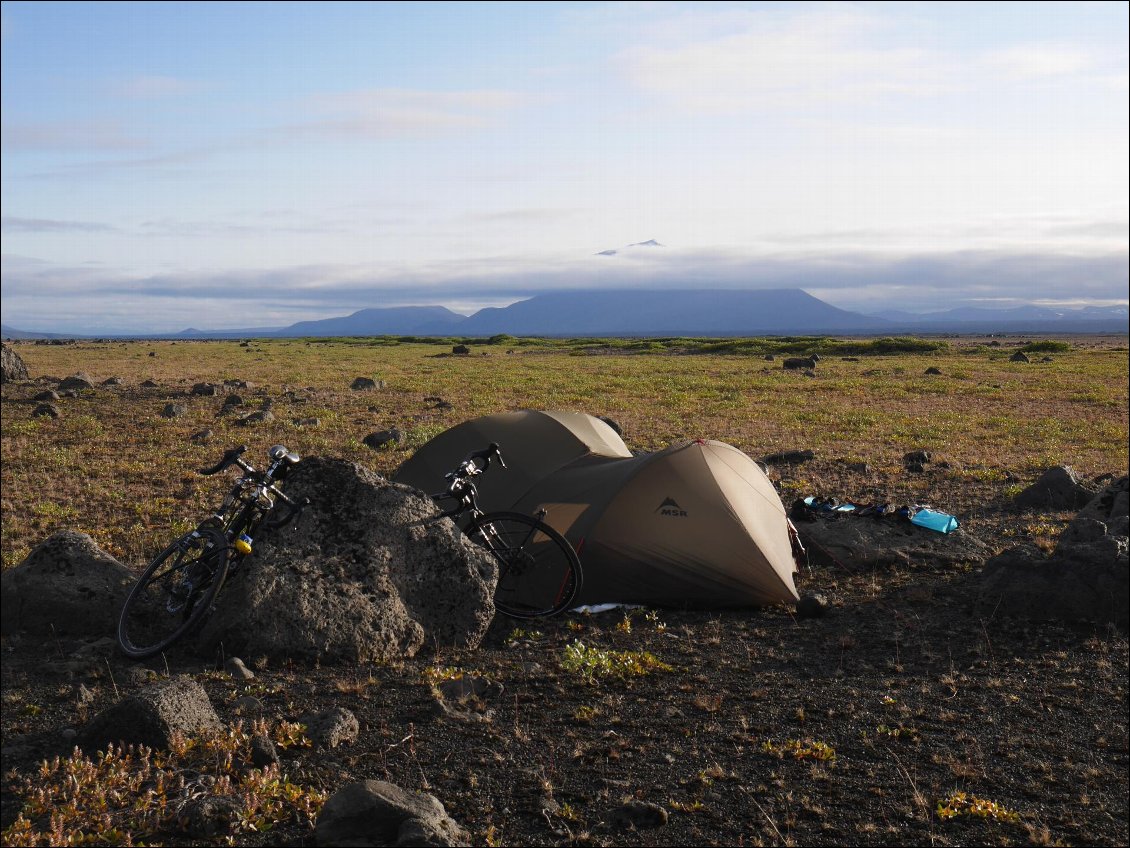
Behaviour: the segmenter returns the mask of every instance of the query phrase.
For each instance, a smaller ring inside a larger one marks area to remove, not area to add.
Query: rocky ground
[[[1033,622],[976,602],[983,584],[981,568],[918,555],[870,568],[827,564],[800,575],[801,591],[827,596],[827,614],[808,619],[787,608],[726,611],[624,610],[568,615],[532,624],[496,618],[474,650],[425,647],[413,658],[338,665],[244,655],[250,678],[220,652],[205,659],[176,649],[161,659],[137,665],[122,659],[109,639],[11,635],[3,641],[4,827],[9,827],[35,789],[58,781],[60,772],[37,771],[42,760],[67,755],[95,715],[158,681],[185,674],[200,684],[225,727],[261,719],[274,729],[280,773],[314,803],[357,780],[376,779],[435,796],[462,831],[450,840],[481,844],[728,845],[753,844],[1127,844],[1127,631],[1107,622]],[[173,816],[131,838],[170,844],[317,844],[311,816],[285,810],[266,831],[239,818],[241,800],[209,825]],[[578,645],[657,660],[639,676],[601,676],[601,664],[577,665]],[[178,768],[198,794],[223,793],[223,783],[199,783],[214,768],[198,761]],[[311,740],[284,740],[278,728],[302,721]],[[979,542],[998,551],[1009,540],[997,536]],[[1074,512],[1050,513],[1065,523]],[[46,833],[46,815],[34,822]]]

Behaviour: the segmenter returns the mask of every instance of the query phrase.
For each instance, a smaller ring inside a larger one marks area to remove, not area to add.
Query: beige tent
[[[591,415],[522,412],[488,417],[460,424],[423,446],[397,473],[395,479],[432,492],[442,489],[443,475],[469,452],[498,442],[509,468],[490,471],[479,483],[480,501],[485,509],[546,510],[545,520],[565,535],[578,551],[585,573],[577,603],[625,602],[665,606],[752,606],[795,601],[794,564],[786,510],[762,469],[740,450],[720,442],[698,440],[645,456],[632,456],[612,429]]]

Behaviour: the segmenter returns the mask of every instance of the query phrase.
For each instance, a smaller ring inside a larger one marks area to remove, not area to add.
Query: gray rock
[[[360,732],[360,725],[354,713],[342,707],[336,707],[320,713],[305,715],[299,721],[307,727],[307,735],[315,744],[325,748],[335,748],[340,744],[345,744],[355,742]]]
[[[187,413],[187,407],[183,404],[170,402],[165,405],[160,414],[162,417],[169,418],[174,418],[181,417]]]
[[[33,396],[32,400],[42,402],[47,402],[58,401],[60,398],[59,394],[53,390],[48,389],[38,393]]]
[[[240,395],[232,393],[226,396],[221,405],[220,413],[224,414],[230,411],[235,407],[243,405],[244,401]]]
[[[379,449],[387,444],[399,444],[402,438],[402,432],[396,427],[390,429],[376,432],[369,434],[362,440],[365,445],[375,450]]]
[[[268,409],[261,409],[255,412],[250,413],[236,420],[235,423],[240,426],[247,426],[258,423],[272,422],[276,416]]]
[[[195,795],[190,797],[178,808],[176,818],[181,830],[187,835],[199,839],[209,839],[230,834],[238,821],[242,808],[240,800],[235,797],[218,795]]]
[[[358,377],[351,383],[351,389],[358,391],[365,390],[381,389],[385,388],[385,384],[383,380],[377,380],[367,377]]]
[[[247,680],[254,679],[255,675],[254,672],[247,668],[243,661],[238,657],[228,657],[224,664],[225,671],[233,678],[237,680]]]
[[[1018,494],[1014,500],[1015,505],[1022,509],[1077,509],[1088,503],[1096,493],[1084,483],[1070,466],[1055,466],[1044,471],[1036,482]]]
[[[147,388],[156,388],[159,384],[151,379],[147,379],[140,383],[140,387]]]
[[[200,383],[194,384],[191,390],[190,394],[196,396],[215,396],[219,393],[219,389],[215,384],[204,382]]]
[[[797,465],[814,459],[815,455],[814,451],[806,449],[804,450],[795,450],[776,453],[764,456],[758,461],[770,466],[775,465]]]
[[[276,765],[281,761],[275,744],[269,737],[262,735],[256,735],[251,739],[250,748],[250,757],[252,765],[262,768],[272,765]]]
[[[1022,351],[1018,351],[1010,357],[1009,361],[1013,362],[1028,363],[1032,360]]]
[[[74,390],[80,391],[94,388],[94,384],[86,374],[80,373],[68,377],[61,381],[58,387],[59,391]]]
[[[89,535],[72,531],[59,531],[37,546],[21,564],[0,575],[0,629],[6,634],[23,631],[43,636],[63,635],[86,636],[115,635],[120,609],[134,582],[134,575],[123,565],[96,545]]]
[[[623,829],[633,829],[656,828],[667,824],[669,816],[668,811],[660,805],[633,799],[609,811],[608,818],[612,826]]]
[[[824,617],[828,610],[829,606],[827,598],[823,594],[816,593],[803,595],[798,601],[796,605],[797,617],[803,619]]]
[[[395,846],[467,846],[471,844],[469,835],[449,817],[442,803],[432,795],[407,791],[385,781],[365,780],[350,784],[339,790],[327,800],[320,813],[315,826],[315,843],[319,846],[334,846],[338,848],[365,848],[376,845]]]
[[[0,383],[28,380],[29,374],[26,364],[16,351],[8,345],[0,345]]]
[[[296,465],[286,484],[290,497],[312,501],[297,522],[258,537],[255,557],[247,558],[218,599],[215,614],[207,620],[199,636],[198,647],[208,653],[222,644],[228,653],[284,659],[296,658],[346,663],[382,661],[414,655],[424,644],[475,648],[493,618],[494,562],[483,550],[466,539],[421,491],[390,482],[357,464],[313,456]]]
[[[122,385],[123,381],[122,379],[116,376],[112,376],[100,382],[102,386],[115,386]]]
[[[58,419],[61,414],[59,410],[54,404],[48,403],[40,403],[34,408],[32,413],[33,417],[49,417],[53,419]]]
[[[186,675],[151,684],[96,715],[79,733],[79,744],[85,751],[104,750],[107,743],[141,744],[157,749],[168,749],[175,732],[189,737],[203,733],[217,732],[223,728],[206,693],[199,683]]]
[[[1086,504],[1061,535],[1051,557],[1030,545],[1008,550],[988,561],[982,573],[977,604],[985,611],[1038,620],[1079,620],[1111,622],[1123,628],[1130,626],[1130,519],[1128,478],[1124,476],[1113,482]]]

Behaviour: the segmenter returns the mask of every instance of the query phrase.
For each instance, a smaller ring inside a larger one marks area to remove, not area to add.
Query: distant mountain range
[[[766,289],[758,290],[580,290],[549,292],[501,308],[485,308],[468,317],[439,306],[369,308],[341,317],[295,323],[289,326],[213,330],[190,328],[174,333],[101,334],[80,335],[29,331],[0,325],[0,335],[6,338],[180,338],[317,337],[387,335],[450,336],[470,337],[503,334],[522,336],[745,336],[822,334],[859,335],[910,333],[1127,333],[1128,309],[1124,306],[1056,310],[1033,306],[997,310],[969,307],[923,314],[893,311],[870,315],[839,309],[798,289]]]

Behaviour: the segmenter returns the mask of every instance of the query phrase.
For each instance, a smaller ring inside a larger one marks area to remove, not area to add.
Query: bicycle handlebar
[[[222,459],[214,466],[207,469],[198,469],[198,473],[205,475],[213,475],[237,464],[246,469],[246,463],[243,463],[240,457],[248,449],[247,445],[242,445],[230,449],[224,453]]]
[[[473,452],[468,455],[461,464],[461,467],[466,465],[466,463],[479,459],[483,459],[483,466],[479,469],[480,473],[488,468],[492,458],[496,458],[502,468],[506,468],[498,443],[490,443],[488,447],[482,450]]]

